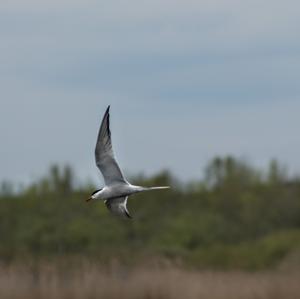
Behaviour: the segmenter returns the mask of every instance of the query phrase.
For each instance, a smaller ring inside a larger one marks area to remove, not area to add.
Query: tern
[[[95,190],[86,201],[95,200],[104,200],[104,202],[111,213],[121,217],[132,218],[127,209],[127,200],[130,195],[141,192],[146,191],[171,188],[170,186],[148,187],[137,186],[129,183],[125,178],[115,158],[112,146],[110,126],[110,107],[109,105],[103,117],[99,131],[95,151],[95,158],[97,167],[99,168],[103,176],[105,184],[103,188]]]

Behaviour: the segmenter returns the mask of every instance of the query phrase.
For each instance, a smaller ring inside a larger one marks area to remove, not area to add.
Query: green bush
[[[89,184],[84,187],[75,187],[73,170],[69,167],[61,168],[53,166],[47,175],[20,192],[13,192],[13,184],[3,183],[0,196],[0,259],[14,259],[22,256],[41,257],[77,255],[106,259],[117,259],[133,262],[152,256],[181,262],[192,267],[262,269],[274,266],[280,262],[285,255],[299,247],[300,241],[300,181],[296,178],[289,178],[282,173],[278,164],[272,161],[269,172],[257,171],[242,161],[229,157],[214,159],[207,167],[204,181],[181,184],[166,171],[149,178],[140,176],[133,179],[134,183],[147,186],[171,184],[171,190],[133,195],[129,201],[129,209],[135,218],[131,221],[118,219],[109,214],[103,202],[93,202],[86,205],[85,200],[95,188]]]

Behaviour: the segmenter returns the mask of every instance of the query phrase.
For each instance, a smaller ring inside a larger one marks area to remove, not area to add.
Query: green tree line
[[[97,188],[91,184],[79,187],[74,182],[75,175],[69,166],[62,167],[52,166],[47,175],[20,191],[14,192],[14,184],[2,183],[0,195],[0,260],[11,261],[16,259],[64,256],[80,256],[99,259],[104,261],[115,259],[129,263],[139,262],[151,257],[181,263],[187,266],[202,268],[233,268],[260,269],[277,266],[288,254],[299,252],[300,244],[300,179],[296,177],[289,177],[284,169],[274,160],[266,171],[257,170],[244,161],[230,157],[217,157],[207,165],[204,179],[181,185],[167,170],[150,177],[137,176],[131,180],[135,183],[147,186],[164,185],[172,185],[171,190],[138,194],[131,197],[127,206],[135,219],[131,220],[118,219],[112,216],[101,201],[89,203],[84,201]]]

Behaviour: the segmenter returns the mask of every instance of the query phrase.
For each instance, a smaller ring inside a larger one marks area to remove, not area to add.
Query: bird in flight
[[[112,214],[123,217],[132,218],[127,209],[127,200],[130,195],[140,192],[153,190],[170,188],[169,186],[147,187],[136,186],[129,183],[125,178],[114,156],[111,139],[110,124],[110,115],[109,113],[110,107],[109,105],[103,117],[98,136],[95,151],[95,158],[97,167],[99,168],[104,178],[105,185],[104,187],[93,192],[89,198],[85,201],[96,200],[100,199],[105,201],[104,202]]]

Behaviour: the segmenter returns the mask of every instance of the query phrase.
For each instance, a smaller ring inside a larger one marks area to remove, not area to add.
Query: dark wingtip
[[[132,219],[132,216],[127,212],[129,211],[125,211],[125,213],[127,217],[127,218]]]
[[[104,114],[104,117],[109,114],[110,106],[111,105],[109,105],[106,110]]]

